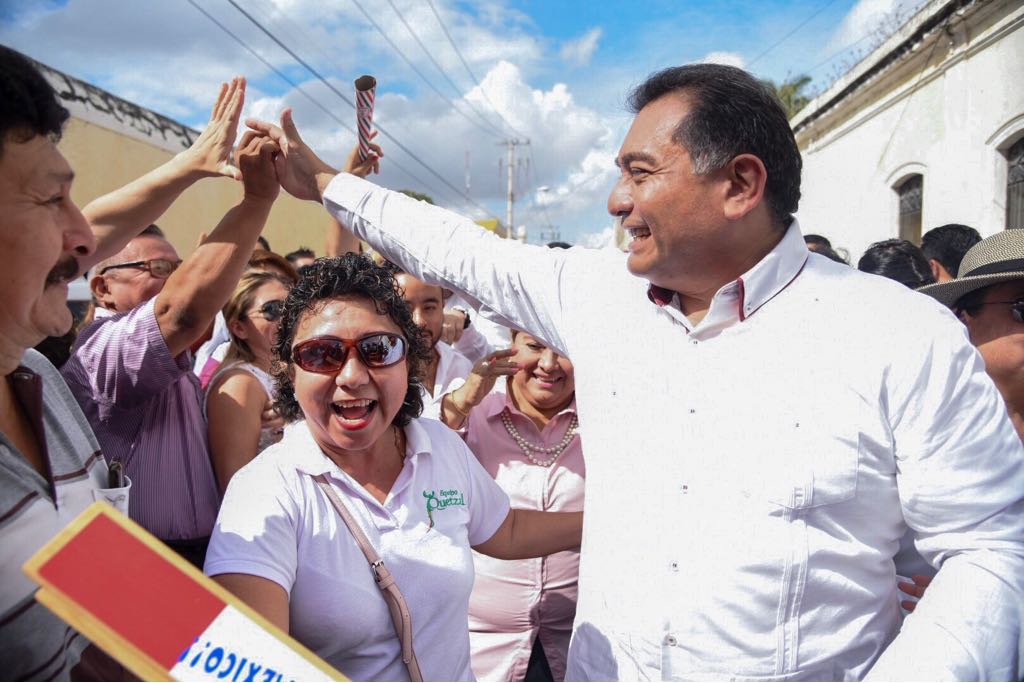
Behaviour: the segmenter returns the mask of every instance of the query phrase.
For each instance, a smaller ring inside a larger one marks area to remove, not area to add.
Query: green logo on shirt
[[[422,491],[423,495],[426,499],[426,509],[430,523],[429,528],[433,528],[434,522],[432,512],[435,510],[442,510],[451,506],[465,506],[464,495],[463,493],[455,489],[446,490],[442,489],[439,496],[435,491]]]

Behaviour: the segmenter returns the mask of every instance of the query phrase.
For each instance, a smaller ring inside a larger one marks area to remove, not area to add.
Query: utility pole
[[[515,158],[515,152],[517,146],[529,144],[529,140],[509,139],[499,144],[507,147],[508,160],[507,165],[507,199],[506,222],[508,237],[513,237],[515,230],[513,221],[514,217],[514,203],[515,199],[514,188]]]

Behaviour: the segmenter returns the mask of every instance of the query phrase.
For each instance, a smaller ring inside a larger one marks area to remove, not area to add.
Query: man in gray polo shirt
[[[69,282],[102,259],[116,253],[188,186],[201,177],[238,172],[223,166],[233,144],[238,113],[241,98],[223,120],[215,118],[194,146],[170,162],[80,211],[69,196],[74,173],[56,145],[68,113],[60,104],[55,92],[27,57],[0,45],[0,219],[0,252],[6,256],[0,285],[0,471],[0,680],[67,680],[88,642],[34,599],[35,586],[21,572],[22,563],[92,502],[95,490],[106,487],[108,470],[99,446],[78,405],[53,365],[31,348],[46,337],[65,334],[73,321],[66,303]]]

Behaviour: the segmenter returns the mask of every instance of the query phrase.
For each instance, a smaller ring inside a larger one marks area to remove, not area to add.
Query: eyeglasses
[[[258,309],[245,314],[245,317],[250,317],[252,316],[261,317],[268,322],[274,323],[283,317],[285,304],[284,300],[272,300],[266,302]]]
[[[99,274],[102,275],[111,270],[125,268],[134,268],[148,271],[153,277],[165,279],[171,275],[178,267],[182,261],[173,261],[165,259],[151,259],[107,266],[103,268]]]
[[[292,350],[292,357],[296,365],[308,372],[324,374],[331,374],[339,372],[348,360],[349,350],[354,348],[365,365],[371,368],[383,368],[396,364],[405,358],[407,349],[406,340],[399,335],[387,333],[375,333],[354,340],[331,337],[316,337],[296,345]]]
[[[1024,299],[1019,299],[1014,301],[1002,301],[982,302],[975,305],[979,306],[990,305],[1010,305],[1012,308],[1012,314],[1015,321],[1019,323],[1024,323]]]

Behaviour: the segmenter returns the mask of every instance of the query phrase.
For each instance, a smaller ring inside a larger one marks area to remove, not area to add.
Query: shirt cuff
[[[384,189],[357,176],[344,172],[340,172],[333,178],[325,189],[322,196],[324,206],[330,213],[330,209],[327,205],[328,200],[346,210],[350,211],[372,191],[376,189]]]

